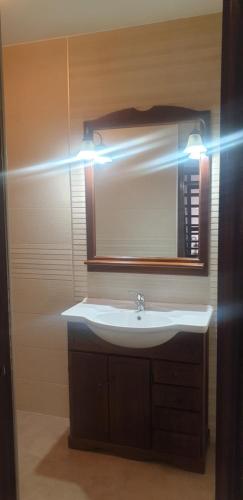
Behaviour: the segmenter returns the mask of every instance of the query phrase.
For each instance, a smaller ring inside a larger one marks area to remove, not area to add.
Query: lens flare
[[[162,155],[158,151],[156,156],[156,150],[161,149],[168,139],[165,133],[164,137],[160,134],[155,132],[129,141],[125,141],[111,147],[104,147],[103,156],[111,157],[112,161],[109,168],[112,168],[115,161],[131,158],[136,155],[141,155],[141,161],[136,168],[137,173],[144,174],[152,172],[186,162],[189,156],[183,151],[177,150],[173,153]],[[65,159],[60,159],[43,163],[7,170],[3,175],[10,177],[19,177],[49,174],[53,174],[57,171],[68,171],[85,167],[90,162],[81,160],[78,154]],[[205,144],[208,154],[213,155],[238,147],[243,143],[243,129],[224,137],[214,139]],[[152,160],[142,162],[142,153],[153,149],[155,154]],[[100,162],[100,168],[102,168],[102,162]]]

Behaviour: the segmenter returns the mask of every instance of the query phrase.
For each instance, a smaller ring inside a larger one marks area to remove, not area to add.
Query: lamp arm
[[[203,118],[201,118],[199,119],[200,127],[200,131],[202,136],[206,135],[206,124]]]
[[[98,136],[99,138],[99,143],[96,145],[101,146],[103,145],[103,141],[101,133],[95,130],[94,129],[94,133],[93,134]]]

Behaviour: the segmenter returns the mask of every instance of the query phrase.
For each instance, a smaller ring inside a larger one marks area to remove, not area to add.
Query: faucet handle
[[[146,301],[145,300],[144,294],[141,292],[137,292],[137,300],[141,301],[142,302]]]

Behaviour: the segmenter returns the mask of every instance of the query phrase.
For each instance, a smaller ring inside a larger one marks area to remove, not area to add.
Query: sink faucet
[[[137,306],[137,312],[140,312],[145,310],[145,299],[144,295],[140,292],[137,292],[136,304]]]

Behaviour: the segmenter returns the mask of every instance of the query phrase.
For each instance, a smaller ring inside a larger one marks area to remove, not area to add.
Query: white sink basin
[[[177,333],[175,330],[173,320],[169,317],[167,312],[151,311],[145,311],[139,312],[123,309],[119,309],[115,311],[109,311],[97,314],[95,323],[92,327],[93,331],[99,336],[108,341],[114,344],[129,347],[151,347],[169,340]]]
[[[204,333],[207,331],[213,311],[211,306],[193,306],[165,304],[150,304],[146,310],[141,312],[134,311],[133,303],[126,303],[126,306],[119,301],[110,301],[110,305],[97,299],[97,301],[85,299],[84,301],[70,308],[62,313],[69,321],[76,322],[82,321],[91,328],[94,333],[101,338],[115,345],[133,348],[142,348],[153,347],[168,341],[175,336],[178,332],[183,331],[198,333]]]
[[[96,321],[100,324],[102,324],[116,328],[138,330],[146,330],[147,332],[162,328],[171,326],[173,324],[173,320],[171,320],[167,312],[153,311],[146,310],[141,312],[123,309],[123,310],[119,309],[115,311],[109,311],[97,314]]]

